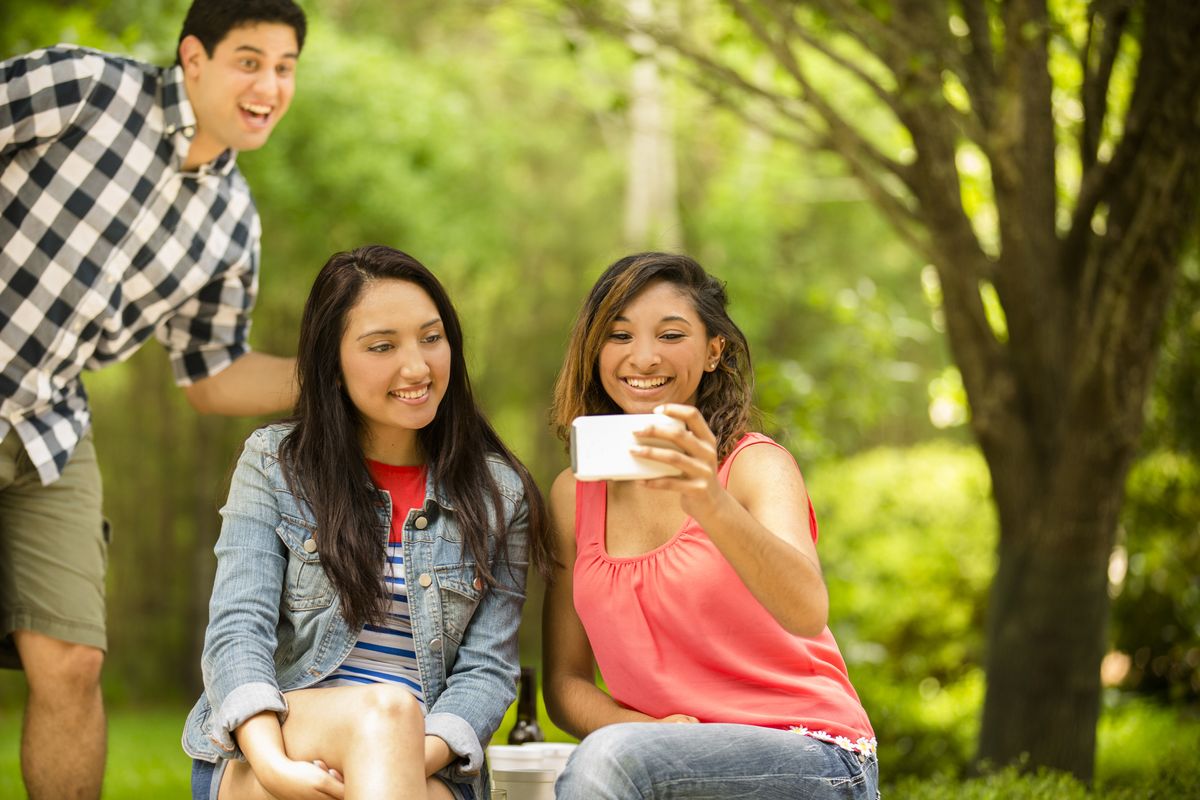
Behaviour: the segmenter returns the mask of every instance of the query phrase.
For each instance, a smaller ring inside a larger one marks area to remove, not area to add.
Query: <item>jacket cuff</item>
[[[473,728],[462,717],[446,712],[436,712],[428,715],[425,720],[425,735],[434,735],[443,739],[458,758],[445,769],[452,779],[468,779],[478,774],[483,764],[484,755],[481,744]]]
[[[233,738],[233,731],[251,717],[264,711],[272,711],[277,712],[281,726],[286,719],[288,710],[286,700],[276,686],[263,682],[255,682],[241,685],[228,694],[215,714],[209,735],[213,742],[217,744],[225,757],[240,757],[240,753]]]

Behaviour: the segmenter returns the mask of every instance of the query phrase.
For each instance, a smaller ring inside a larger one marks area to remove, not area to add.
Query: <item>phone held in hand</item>
[[[674,444],[661,439],[635,437],[633,432],[652,427],[680,430],[685,426],[679,420],[662,414],[619,414],[576,417],[571,424],[570,447],[572,470],[576,479],[582,481],[619,480],[631,480],[675,476],[681,474],[677,468],[660,462],[632,455],[631,448],[641,445],[679,450]]]

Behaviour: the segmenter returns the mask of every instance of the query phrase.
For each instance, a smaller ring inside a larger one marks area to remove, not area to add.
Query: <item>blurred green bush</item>
[[[818,544],[831,600],[830,625],[848,662],[851,678],[871,718],[880,744],[882,773],[931,775],[948,769],[957,775],[973,755],[984,682],[981,666],[985,602],[995,560],[996,525],[986,465],[975,448],[947,442],[934,442],[905,449],[883,448],[808,470],[809,490],[816,506],[822,534]]]
[[[985,680],[982,670],[983,629],[997,533],[987,468],[975,447],[937,441],[905,449],[883,448],[805,470],[822,530],[819,547],[831,600],[830,623],[879,739],[882,774],[890,778],[965,774],[974,752]],[[1187,455],[1160,450],[1140,460],[1130,473],[1121,536],[1110,573],[1114,598],[1111,639],[1114,649],[1129,656],[1120,686],[1127,692],[1110,692],[1100,735],[1103,749],[1106,724],[1139,729],[1138,742],[1157,724],[1149,710],[1137,718],[1109,713],[1128,693],[1194,709],[1200,690],[1200,466]],[[1125,785],[1145,775],[1150,753],[1135,748],[1133,757],[1111,747],[1101,758],[1122,767]],[[1033,776],[1010,796],[1074,796],[1054,783],[1058,778]],[[1159,750],[1176,723],[1159,720],[1163,728],[1146,743]],[[978,784],[982,796],[1006,796],[986,782]],[[940,797],[935,780],[917,797]]]
[[[1097,733],[1097,761],[1096,784],[1090,790],[1068,774],[1048,772],[1024,775],[1015,767],[966,780],[945,772],[929,777],[908,776],[898,778],[882,773],[884,797],[908,800],[1089,800],[1176,800],[1200,797],[1200,762],[1194,756],[1200,749],[1200,717],[1193,711],[1164,707],[1142,700],[1128,700],[1106,706],[1102,714]]]
[[[1170,451],[1158,451],[1141,460],[1130,473],[1122,516],[1123,541],[1119,544],[1110,568],[1110,585],[1114,600],[1111,626],[1113,647],[1129,658],[1118,662],[1116,678],[1127,668],[1120,685],[1176,704],[1200,702],[1200,466],[1190,456]]]

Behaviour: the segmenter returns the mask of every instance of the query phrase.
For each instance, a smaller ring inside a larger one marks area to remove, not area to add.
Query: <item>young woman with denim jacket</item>
[[[545,564],[545,511],[529,474],[497,437],[473,399],[463,354],[462,333],[454,308],[438,280],[412,257],[378,245],[334,255],[320,271],[304,310],[298,354],[299,399],[293,419],[257,430],[248,440],[235,470],[217,545],[217,566],[203,656],[204,691],[184,726],[183,747],[193,759],[193,796],[207,800],[255,798],[487,798],[483,749],[514,697],[518,666],[517,638],[528,563]],[[392,623],[403,626],[404,652],[407,685],[387,679],[360,685],[356,676],[328,685],[369,629],[393,634]],[[398,470],[425,485],[422,501],[416,487],[412,507],[393,507],[393,496],[376,484],[385,470]],[[389,561],[402,561],[408,606],[384,583]],[[390,538],[394,558],[384,556]]]
[[[568,469],[555,482],[550,499],[556,553],[562,562],[547,589],[543,622],[546,705],[557,724],[583,739],[556,785],[559,800],[648,800],[652,798],[876,798],[875,737],[827,624],[828,600],[816,552],[817,524],[799,469],[789,453],[763,434],[751,432],[752,373],[746,338],[727,314],[724,285],[686,256],[647,252],[618,260],[601,275],[580,310],[555,391],[554,421],[565,440],[573,419],[581,415],[660,412],[681,421],[682,430],[652,425],[641,432],[679,448],[637,446],[634,454],[675,467],[679,476],[639,481],[577,482]],[[593,675],[597,663],[608,691],[596,687]]]

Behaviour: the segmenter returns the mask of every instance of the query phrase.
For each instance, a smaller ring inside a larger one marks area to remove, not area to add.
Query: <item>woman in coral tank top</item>
[[[878,798],[874,735],[827,624],[828,599],[816,550],[817,524],[799,469],[787,450],[751,428],[752,369],[745,336],[727,314],[724,285],[687,256],[647,252],[618,260],[602,274],[581,309],[555,391],[554,422],[564,439],[577,415],[660,412],[684,423],[682,431],[651,427],[642,432],[680,448],[637,447],[634,454],[679,468],[680,476],[645,480],[583,482],[565,470],[554,483],[551,502],[560,565],[547,592],[543,627],[547,705],[555,722],[583,740],[557,784],[558,800],[652,798]],[[594,682],[594,664],[599,666],[607,691]]]

